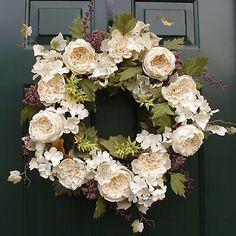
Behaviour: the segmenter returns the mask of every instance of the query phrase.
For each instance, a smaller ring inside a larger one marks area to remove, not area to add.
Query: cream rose
[[[203,142],[204,136],[203,132],[199,129],[197,128],[193,125],[184,125],[179,127],[173,132],[172,141],[172,147],[175,152],[180,154],[184,156],[191,156],[195,154],[199,149]]]
[[[72,158],[74,159],[69,158],[64,160],[57,166],[53,168],[53,175],[55,175],[58,179],[61,184],[65,187],[69,189],[74,190],[81,186],[83,184],[87,181],[87,177],[88,173],[86,170],[86,166],[84,162],[81,160],[77,158]]]
[[[59,74],[56,74],[52,79],[48,81],[40,80],[38,83],[38,92],[40,100],[45,106],[50,105],[53,103],[59,102],[64,99],[65,95],[66,88],[65,87],[65,80],[63,76]]]
[[[169,154],[165,152],[166,153],[160,152],[156,152],[152,153],[144,153],[139,156],[138,159],[133,160],[131,164],[133,172],[144,178],[147,182],[154,184],[155,184],[156,180],[164,175],[171,166],[171,163],[169,158]]]
[[[143,69],[146,74],[152,78],[162,81],[166,80],[175,68],[175,62],[176,60],[174,54],[167,49],[163,47],[153,47],[152,49],[148,51],[143,60]]]
[[[107,200],[111,202],[118,202],[122,201],[126,199],[130,196],[131,192],[130,185],[133,178],[133,173],[123,166],[120,166],[115,173],[114,173],[109,177],[109,181],[107,181],[107,183],[102,184],[98,184],[98,188],[101,195],[102,196]],[[100,170],[102,169],[102,165],[106,165],[108,164],[103,164],[100,166]],[[107,170],[106,166],[104,170]],[[107,175],[107,173],[104,174]]]
[[[29,131],[30,137],[32,141],[37,142],[47,143],[55,141],[59,139],[63,133],[65,119],[63,115],[58,113],[57,112],[54,108],[47,108],[46,110],[42,110],[33,116],[32,120],[30,122],[29,127]]]
[[[192,104],[192,102],[196,100],[196,96],[197,92],[196,84],[192,78],[193,77],[191,77],[187,75],[184,75],[179,77],[167,87],[162,87],[162,93],[163,97],[167,100],[172,107],[176,107],[180,105],[184,107],[185,107]]]
[[[65,49],[65,51],[63,55],[63,60],[67,67],[75,74],[91,74],[93,71],[93,65],[96,60],[96,55],[95,51],[92,47],[91,44],[82,39],[76,39],[78,40],[69,43]]]

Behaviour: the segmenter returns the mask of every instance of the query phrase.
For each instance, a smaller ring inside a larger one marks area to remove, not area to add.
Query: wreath
[[[149,24],[136,20],[131,14],[123,14],[116,17],[113,24],[108,33],[96,31],[86,35],[83,30],[84,24],[80,18],[76,18],[70,28],[71,37],[66,39],[60,33],[50,41],[51,50],[37,44],[33,46],[34,56],[37,58],[32,70],[34,74],[33,79],[39,78],[37,83],[27,88],[23,102],[24,106],[21,112],[21,123],[28,122],[27,134],[23,139],[23,154],[28,156],[24,172],[12,171],[8,180],[14,183],[20,182],[24,174],[27,180],[27,170],[37,170],[40,176],[53,182],[54,189],[57,196],[65,194],[72,195],[82,194],[85,198],[96,201],[96,207],[94,213],[94,218],[99,218],[104,214],[107,206],[115,210],[119,214],[132,222],[133,232],[142,232],[145,223],[151,223],[144,216],[153,203],[164,199],[168,186],[179,196],[186,197],[192,189],[192,179],[188,171],[184,167],[185,160],[197,152],[209,134],[217,134],[222,136],[226,133],[233,134],[235,129],[231,124],[218,121],[210,121],[210,117],[219,110],[212,110],[207,101],[201,94],[201,77],[206,78],[207,58],[189,59],[184,63],[178,50],[184,46],[184,39],[180,38],[164,41],[160,47],[161,38],[149,31]],[[140,125],[141,129],[135,138],[125,137],[121,134],[104,139],[98,137],[96,128],[85,125],[85,120],[90,114],[95,113],[96,91],[105,90],[112,96],[121,89],[128,92],[145,111],[145,115]],[[22,31],[26,39],[31,33],[31,28],[25,25]],[[131,208],[139,212],[140,218],[136,219],[129,213]],[[223,84],[219,81],[214,80],[215,84],[224,89]],[[161,19],[165,25],[171,24],[169,19]]]

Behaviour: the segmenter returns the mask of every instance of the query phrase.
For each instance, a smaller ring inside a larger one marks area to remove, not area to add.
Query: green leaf
[[[142,74],[143,70],[142,72],[142,67],[140,66],[136,66],[134,67],[129,67],[120,73],[120,81],[124,81],[130,79],[134,77],[138,74]]]
[[[186,182],[186,178],[185,175],[184,175],[180,173],[170,173],[171,178],[170,183],[172,189],[176,195],[178,195],[182,196],[186,198],[185,192],[185,188],[186,188],[184,183]]]
[[[114,19],[114,23],[113,24],[112,29],[117,29],[124,35],[130,32],[135,26],[137,21],[132,14],[126,13],[125,13],[118,16]]]
[[[184,45],[184,37],[180,38],[175,38],[172,40],[170,40],[164,41],[163,46],[168,49],[171,50],[177,50],[181,49]]]
[[[196,60],[192,58],[187,59],[187,60],[183,66],[181,71],[178,73],[181,75],[186,75],[184,74],[191,76],[200,76],[206,72],[208,62],[208,58],[204,57],[203,57],[196,59]]]
[[[175,115],[174,114],[174,113],[171,109],[167,102],[163,102],[165,103],[160,103],[154,106],[151,111],[152,115],[152,117],[151,118],[154,126],[158,126],[160,127],[160,131],[162,131],[167,127],[171,126],[171,116]]]
[[[171,109],[167,102],[163,102],[165,103],[160,103],[154,106],[151,111],[153,115],[152,118],[155,119],[161,117],[165,115],[169,115],[173,116],[174,114],[174,113]]]
[[[97,131],[94,126],[92,127],[90,127],[85,130],[85,136],[92,140],[98,139],[97,138]]]
[[[115,157],[120,158],[120,157],[117,153],[117,143],[123,143],[127,142],[127,138],[121,135],[117,135],[119,136],[110,136],[109,140],[103,140],[99,143],[103,146],[108,150],[111,155]]]
[[[106,204],[103,198],[101,197],[99,197],[96,202],[96,206],[93,217],[95,219],[101,218],[105,213],[106,211]]]
[[[56,198],[58,196],[62,196],[66,195],[70,197],[73,195],[75,196],[79,196],[80,194],[80,193],[79,189],[73,190],[75,191],[66,188],[63,186],[57,181],[56,181],[52,184],[55,194]]]
[[[36,114],[38,110],[36,107],[30,106],[26,105],[28,106],[23,106],[25,107],[21,110],[20,115],[20,123],[21,125],[28,120],[29,121],[31,120],[35,113]]]
[[[153,99],[157,99],[161,97],[162,97],[162,95],[161,91],[162,87],[159,87],[151,89],[150,90],[149,92],[153,95]]]
[[[79,16],[75,18],[72,23],[70,27],[69,28],[69,33],[72,37],[72,38],[76,39],[85,37],[84,36],[84,32],[83,34],[84,29],[84,25],[83,24],[80,16]]]
[[[78,85],[79,83],[79,85],[86,94],[89,101],[95,101],[95,96],[96,88],[93,82],[90,80],[86,78],[86,79],[79,80]]]

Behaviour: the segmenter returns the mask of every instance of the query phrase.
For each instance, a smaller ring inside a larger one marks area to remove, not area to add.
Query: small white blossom
[[[142,149],[147,150],[149,148],[151,148],[151,151],[154,152],[161,151],[159,150],[165,151],[165,149],[162,144],[161,142],[162,140],[162,136],[160,134],[154,135],[155,134],[150,134],[145,130],[144,130],[140,133],[142,134],[137,134],[136,141],[141,144]]]
[[[67,40],[64,40],[62,33],[59,33],[58,36],[54,37],[51,41],[50,44],[52,48],[58,51],[63,51],[65,48],[67,44]]]
[[[44,154],[44,158],[45,156],[46,160],[51,161],[51,162],[53,166],[57,166],[63,158],[63,153],[59,151],[54,147],[52,147],[48,152],[47,150]]]
[[[16,184],[19,183],[22,179],[20,172],[16,170],[12,171],[10,171],[10,176],[8,177],[8,181],[14,183],[12,184]]]
[[[22,37],[26,38],[32,35],[32,27],[25,24],[24,23],[20,31],[20,32],[22,36]]]
[[[144,224],[138,220],[135,220],[131,225],[133,229],[133,233],[135,233],[142,232],[144,228]]]
[[[63,113],[68,112],[70,113],[72,117],[77,116],[77,117],[79,120],[83,120],[84,118],[88,117],[89,113],[87,109],[85,108],[83,104],[79,104],[75,101],[66,101],[64,100],[59,104],[63,107],[61,108],[56,109],[63,112]]]
[[[61,75],[69,72],[68,68],[64,67],[63,68],[63,63],[61,60],[51,61],[43,60],[45,59],[36,58],[36,62],[33,67],[32,72],[32,73],[37,74],[33,76],[33,80],[37,78],[40,75],[43,81],[47,82],[55,77],[56,74],[60,74]]]
[[[213,133],[214,134],[216,134],[220,136],[224,136],[227,132],[227,129],[222,126],[216,125],[207,125],[205,131],[209,131]]]
[[[78,125],[80,121],[81,120],[76,117],[68,117],[64,123],[64,133],[68,133],[67,134],[71,132],[71,133],[76,134],[79,132],[79,127]]]
[[[101,151],[91,151],[90,154],[92,155],[91,159],[87,159],[86,158],[87,168],[92,170],[96,170],[98,166],[104,163],[110,163],[112,160],[112,158],[108,152],[104,151],[103,152]]]

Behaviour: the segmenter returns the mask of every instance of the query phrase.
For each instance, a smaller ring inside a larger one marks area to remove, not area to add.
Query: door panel
[[[86,10],[87,1],[56,1],[0,0],[0,26],[1,30],[0,45],[1,55],[0,59],[1,71],[0,90],[1,129],[0,156],[1,160],[0,173],[1,200],[0,205],[1,216],[0,227],[0,235],[48,236],[53,235],[63,236],[71,234],[84,236],[95,235],[131,235],[130,225],[118,216],[109,211],[102,220],[92,221],[92,215],[95,204],[76,197],[55,197],[50,183],[42,179],[34,172],[30,174],[31,184],[29,188],[22,185],[12,186],[5,181],[11,168],[22,169],[24,161],[21,156],[21,144],[22,128],[19,124],[19,114],[24,86],[32,83],[32,75],[30,71],[34,62],[32,48],[28,46],[24,48],[15,46],[20,39],[19,30],[25,20],[34,27],[34,38],[46,44],[59,28],[64,34],[68,23],[76,13],[83,14]],[[91,30],[95,28],[103,30],[107,29],[107,17],[106,6],[114,8],[114,14],[131,11],[141,20],[152,20],[157,14],[166,17],[171,17],[177,24],[171,28],[160,26],[159,22],[151,22],[153,32],[167,38],[183,35],[187,41],[183,50],[184,56],[195,55],[204,55],[210,58],[209,70],[211,74],[228,85],[227,92],[219,92],[214,86],[206,85],[203,91],[214,109],[220,107],[221,113],[215,116],[220,119],[236,120],[236,112],[234,105],[236,101],[235,59],[235,1],[231,0],[221,1],[222,0],[144,1],[110,0],[97,0],[95,4],[95,11],[92,17]],[[170,192],[165,200],[156,204],[149,212],[148,217],[155,220],[155,229],[146,227],[144,235],[193,236],[235,236],[234,225],[236,217],[236,207],[234,203],[236,196],[234,187],[236,161],[233,148],[236,141],[235,137],[224,138],[216,137],[211,137],[204,146],[199,155],[188,160],[187,164],[194,179],[194,189],[192,195],[186,200],[180,199]],[[97,101],[98,108],[97,115],[90,120],[99,130],[100,136],[104,137],[117,134],[134,135],[137,131],[137,107],[130,98],[119,94],[111,99],[106,94],[99,94]]]

